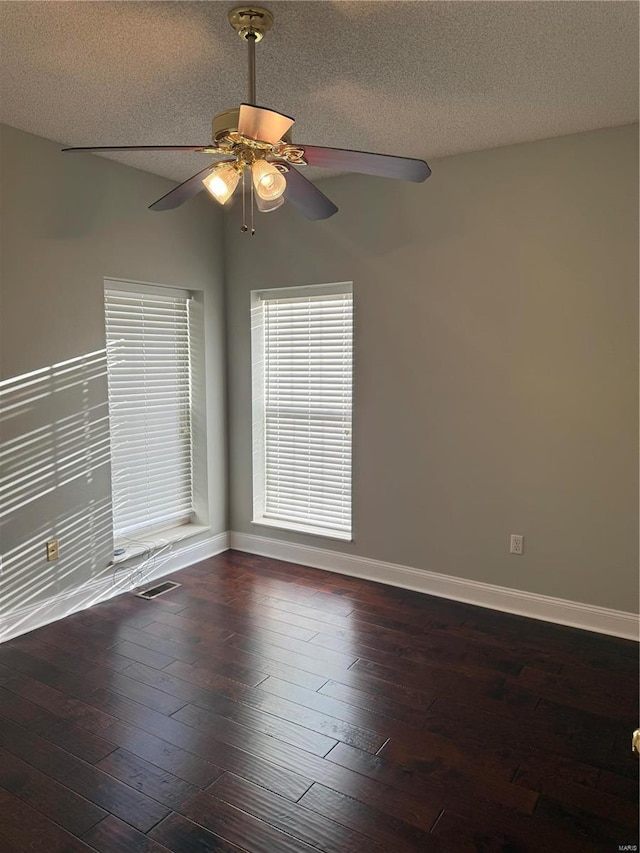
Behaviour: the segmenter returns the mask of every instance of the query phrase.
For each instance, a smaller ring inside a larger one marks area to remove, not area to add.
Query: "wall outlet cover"
[[[524,536],[519,534],[511,534],[510,541],[510,554],[522,555],[524,547]]]

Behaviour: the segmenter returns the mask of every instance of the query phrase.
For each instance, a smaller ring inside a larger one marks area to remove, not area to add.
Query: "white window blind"
[[[190,376],[189,294],[185,292],[134,284],[105,281],[105,303],[111,444],[114,535],[116,539],[170,527],[190,520],[192,509],[191,387]]]
[[[254,354],[254,522],[345,539],[351,538],[352,352],[353,305],[351,285],[326,286],[258,292],[254,299],[253,346]]]

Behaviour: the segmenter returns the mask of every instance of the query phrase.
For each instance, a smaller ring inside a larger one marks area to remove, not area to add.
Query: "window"
[[[353,301],[351,283],[253,292],[252,325],[254,472],[254,523],[342,539],[351,539],[351,462]]]
[[[192,481],[190,309],[189,292],[109,280],[105,284],[105,303],[111,449],[114,539],[134,538],[189,522],[193,512]]]

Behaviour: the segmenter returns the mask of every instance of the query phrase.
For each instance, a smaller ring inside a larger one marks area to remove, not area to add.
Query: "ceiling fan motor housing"
[[[238,132],[239,116],[240,108],[232,108],[221,111],[214,116],[212,124],[212,139],[214,143],[218,143],[225,138],[229,136],[229,134]],[[291,143],[291,132],[288,131],[283,135],[282,140],[287,143]]]

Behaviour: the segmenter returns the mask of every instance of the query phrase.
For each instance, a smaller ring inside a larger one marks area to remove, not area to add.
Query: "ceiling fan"
[[[428,164],[422,160],[397,156],[293,143],[289,132],[295,119],[270,109],[256,105],[255,64],[255,46],[272,26],[274,17],[267,9],[256,6],[239,6],[230,11],[228,16],[231,25],[248,46],[248,101],[236,109],[224,110],[214,116],[212,144],[197,146],[107,146],[66,148],[64,152],[151,151],[195,151],[219,158],[150,205],[151,210],[165,210],[175,208],[205,189],[221,204],[225,204],[241,182],[243,213],[242,231],[247,231],[244,188],[246,171],[250,173],[251,217],[251,234],[255,233],[253,226],[254,201],[261,213],[278,209],[287,200],[311,220],[327,219],[338,211],[337,206],[295,167],[310,165],[418,182],[424,181],[431,173]]]

